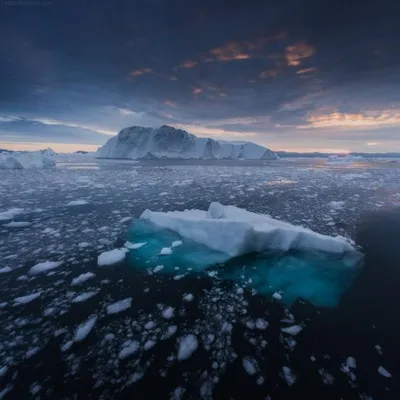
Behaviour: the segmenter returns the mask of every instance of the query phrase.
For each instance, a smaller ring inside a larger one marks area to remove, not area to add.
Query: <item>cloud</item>
[[[135,70],[130,72],[129,75],[130,76],[135,77],[150,73],[151,73],[154,71],[150,68],[142,68],[144,69]]]
[[[286,47],[285,52],[285,58],[288,66],[299,66],[303,60],[312,56],[315,54],[315,49],[310,45],[305,42],[298,42],[298,43]]]
[[[400,110],[383,110],[381,111],[371,111],[363,113],[347,113],[335,112],[323,115],[310,115],[307,119],[307,124],[298,126],[296,127],[302,129],[317,128],[327,128],[346,129],[350,130],[355,129],[376,129],[383,126],[400,126]]]
[[[118,110],[121,115],[123,116],[136,115],[137,113],[135,111],[123,108],[119,108]]]

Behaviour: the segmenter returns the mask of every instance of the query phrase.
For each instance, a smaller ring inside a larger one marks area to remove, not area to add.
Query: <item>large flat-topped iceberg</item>
[[[148,221],[162,228],[169,229],[176,232],[181,236],[204,245],[211,249],[222,252],[232,257],[238,256],[253,252],[260,252],[271,250],[287,251],[291,249],[306,251],[319,251],[340,254],[356,250],[342,237],[333,237],[320,234],[305,228],[280,221],[267,215],[257,214],[232,206],[224,206],[219,203],[211,203],[208,211],[196,210],[165,212],[153,212],[149,210],[144,211],[140,218]]]
[[[273,160],[278,158],[275,153],[264,147],[250,142],[238,143],[230,143],[220,142],[210,138],[201,138],[180,129],[165,125],[157,128],[134,126],[121,130],[118,135],[108,140],[106,144],[97,151],[97,157],[104,158],[155,159],[161,158],[170,159],[229,159],[260,160]]]

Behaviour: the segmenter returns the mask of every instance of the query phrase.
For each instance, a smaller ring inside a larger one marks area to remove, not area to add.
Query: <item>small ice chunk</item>
[[[198,341],[195,335],[191,334],[188,334],[188,335],[182,338],[181,338],[178,351],[177,358],[179,361],[188,359],[194,352],[198,347]]]
[[[173,241],[171,245],[171,247],[175,248],[176,247],[180,246],[184,243],[180,240],[176,240],[178,241]]]
[[[346,361],[347,366],[350,368],[351,368],[355,369],[356,367],[356,359],[353,357],[348,357]]]
[[[193,294],[189,293],[190,294],[186,294],[183,296],[183,300],[187,302],[190,302],[194,300],[194,298]]]
[[[115,339],[115,335],[113,333],[109,333],[105,335],[104,338],[105,341],[110,341],[114,339]]]
[[[120,223],[124,223],[128,222],[132,220],[132,217],[124,217],[126,218],[122,218],[120,221]]]
[[[77,200],[70,201],[70,202],[65,205],[67,206],[78,206],[88,204],[88,201],[81,199]]]
[[[99,292],[97,291],[90,291],[82,293],[81,294],[72,299],[72,303],[78,303],[86,301],[97,294]]]
[[[96,322],[97,318],[97,316],[91,316],[84,322],[80,324],[77,328],[75,332],[74,341],[76,342],[80,342],[84,340],[89,334],[93,328]]]
[[[261,318],[258,318],[255,325],[257,329],[261,330],[265,330],[269,325],[269,323],[265,320]]]
[[[253,375],[257,373],[258,367],[256,360],[252,358],[246,357],[247,358],[243,358],[242,363],[243,367],[245,370],[249,375]]]
[[[175,310],[173,307],[169,307],[164,310],[163,309],[162,316],[165,319],[170,319],[174,316]]]
[[[73,341],[71,340],[67,342],[62,346],[60,348],[61,351],[64,352],[68,351],[72,346],[73,345]]]
[[[3,212],[0,212],[0,221],[10,220],[22,213],[23,213],[24,209],[20,208],[12,208],[8,210]]]
[[[289,386],[293,385],[296,381],[296,377],[289,367],[285,366],[283,366],[282,369],[282,374],[284,379]]]
[[[135,341],[130,341],[129,344],[122,349],[119,354],[118,357],[120,360],[123,360],[129,357],[139,350],[139,342]]]
[[[31,349],[26,352],[25,357],[27,359],[31,357],[37,353],[38,353],[40,349],[39,347],[35,347]]]
[[[40,297],[42,292],[36,292],[29,295],[18,297],[14,299],[14,305],[21,305],[29,303],[34,300]]]
[[[207,218],[212,219],[220,219],[225,217],[224,212],[224,206],[217,202],[211,202],[209,208],[207,212]]]
[[[145,245],[147,242],[136,243],[132,243],[128,241],[126,241],[124,245],[124,247],[130,250],[138,249]]]
[[[292,325],[292,326],[284,328],[281,328],[281,331],[288,334],[295,336],[299,334],[303,329],[301,326],[297,325]]]
[[[378,372],[379,374],[387,378],[392,378],[392,376],[384,367],[380,366],[379,365]]]
[[[132,299],[132,297],[130,297],[122,300],[120,300],[107,306],[107,314],[115,314],[126,310],[131,307]]]
[[[11,221],[10,223],[4,224],[1,226],[6,227],[13,228],[26,227],[30,225],[31,225],[31,223],[26,221]]]
[[[149,321],[149,322],[145,324],[144,328],[147,330],[151,330],[155,328],[156,327],[156,323],[153,321]]]
[[[74,286],[79,285],[94,277],[95,275],[94,273],[88,272],[86,273],[84,273],[73,279],[71,283],[71,286]]]
[[[282,295],[280,293],[276,292],[272,295],[272,297],[273,299],[278,300],[282,300]]]
[[[161,249],[160,254],[161,255],[171,255],[172,253],[172,249],[168,247],[165,247]]]
[[[150,349],[155,346],[156,342],[152,340],[148,340],[144,345],[144,350],[146,351]]]
[[[0,368],[0,377],[1,377],[5,376],[8,370],[8,366],[4,366]]]
[[[157,266],[153,269],[153,273],[156,273],[162,270],[163,268],[164,270],[164,266],[163,265],[159,265]]]
[[[105,266],[115,264],[124,260],[126,255],[126,252],[122,249],[112,249],[114,250],[104,252],[99,255],[97,260],[98,266]]]
[[[0,268],[0,274],[2,274],[7,273],[12,271],[12,269],[10,267],[6,266],[7,267]]]
[[[46,262],[39,263],[30,268],[29,273],[33,275],[34,275],[52,270],[61,266],[63,262],[61,261],[44,261]]]

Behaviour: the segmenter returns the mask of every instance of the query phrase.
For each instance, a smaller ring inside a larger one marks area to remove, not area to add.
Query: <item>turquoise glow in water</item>
[[[234,281],[243,286],[269,296],[278,291],[282,294],[284,304],[290,305],[298,299],[302,299],[320,307],[336,307],[342,293],[349,288],[360,269],[361,254],[357,253],[348,254],[344,257],[336,257],[322,253],[293,251],[284,253],[280,252],[268,252],[260,254],[250,254],[242,257],[231,259],[224,253],[213,251],[202,245],[181,238],[174,232],[162,229],[143,221],[139,220],[134,223],[129,232],[128,240],[135,243],[146,242],[144,246],[129,252],[129,261],[135,268],[151,270],[160,265],[165,267],[157,273],[168,274],[209,273],[215,270],[219,279]],[[183,245],[174,248],[171,255],[160,256],[160,250],[164,247],[171,247],[172,241],[183,240]]]

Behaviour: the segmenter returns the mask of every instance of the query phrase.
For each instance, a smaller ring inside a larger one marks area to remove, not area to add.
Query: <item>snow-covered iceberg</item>
[[[153,212],[147,209],[140,217],[160,227],[174,231],[184,238],[189,239],[204,245],[211,249],[227,254],[231,257],[235,257],[249,253],[255,252],[259,253],[268,250],[287,251],[291,249],[306,251],[320,251],[329,253],[342,254],[346,252],[354,251],[353,246],[340,236],[334,237],[323,235],[306,228],[277,220],[267,215],[257,214],[232,206],[224,206],[218,203],[211,203],[208,211],[194,210],[165,212]]]
[[[161,274],[174,275],[174,279],[180,279],[186,275],[199,274],[214,277],[224,281],[233,281],[240,287],[244,287],[291,305],[298,299],[306,300],[317,306],[328,307],[336,307],[342,293],[347,290],[358,273],[362,255],[342,238],[323,236],[309,230],[275,220],[268,216],[255,214],[230,206],[223,206],[217,203],[212,203],[208,211],[193,210],[182,212],[154,213],[146,210],[139,219],[135,220],[128,234],[128,241],[125,245],[129,250],[127,258],[133,268],[147,271],[151,274]]]
[[[123,129],[98,150],[97,157],[104,158],[145,159],[165,158],[170,159],[234,159],[257,160],[273,160],[278,158],[275,153],[266,148],[250,142],[238,143],[234,143],[220,142],[210,138],[200,138],[183,130],[164,125],[159,128],[152,128],[136,126]]]
[[[28,168],[43,169],[51,168],[55,167],[56,163],[50,156],[49,154],[41,151],[35,151],[33,152],[20,152],[0,153],[0,169],[30,169]]]

